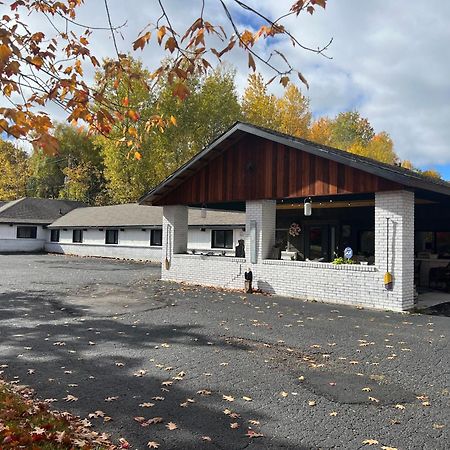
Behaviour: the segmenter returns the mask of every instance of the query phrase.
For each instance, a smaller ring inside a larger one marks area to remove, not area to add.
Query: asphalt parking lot
[[[401,314],[306,302],[283,298],[206,289],[158,281],[160,268],[153,265],[107,260],[45,255],[0,255],[0,373],[5,379],[32,386],[40,398],[49,400],[55,409],[66,410],[87,418],[95,430],[110,433],[114,442],[125,438],[133,449],[146,449],[149,442],[158,443],[160,449],[393,449],[448,449],[450,440],[448,431],[450,366],[448,346],[450,318],[438,315]]]

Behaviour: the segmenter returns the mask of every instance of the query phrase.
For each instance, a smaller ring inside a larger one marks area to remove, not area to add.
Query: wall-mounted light
[[[306,198],[305,197],[304,204],[304,215],[307,216],[311,216],[312,214],[312,201],[310,197]]]
[[[207,211],[206,204],[202,204],[201,209],[201,218],[205,219],[207,216]]]

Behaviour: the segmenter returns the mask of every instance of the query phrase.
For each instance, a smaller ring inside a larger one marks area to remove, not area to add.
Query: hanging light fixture
[[[201,209],[201,218],[205,219],[207,216],[207,211],[206,204],[202,204]]]
[[[311,216],[312,214],[312,201],[310,197],[306,198],[305,197],[304,204],[304,215],[307,216]]]

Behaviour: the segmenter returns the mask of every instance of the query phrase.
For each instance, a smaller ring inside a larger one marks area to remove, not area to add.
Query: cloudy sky
[[[283,52],[294,66],[303,72],[310,84],[309,95],[313,112],[316,117],[356,109],[370,120],[376,131],[387,131],[394,140],[396,150],[402,159],[409,159],[418,167],[439,169],[446,179],[450,178],[450,2],[407,0],[329,0],[326,11],[321,10],[313,16],[290,17],[284,23],[303,43],[315,47],[322,46],[334,38],[328,54],[333,59],[327,59],[292,47],[290,43],[278,40],[260,50],[268,53],[274,46]],[[127,52],[138,32],[150,22],[155,22],[159,14],[158,2],[154,0],[109,0],[113,24],[127,22],[118,41],[120,51]],[[191,20],[198,16],[201,0],[164,0],[176,29],[184,30]],[[80,12],[79,20],[92,25],[106,25],[104,2],[97,0],[85,0],[85,5]],[[248,3],[274,19],[287,11],[294,0],[248,0]],[[242,92],[248,72],[246,56],[234,50],[227,58],[237,69],[238,90]],[[107,33],[97,32],[92,41],[94,53],[102,57],[115,54],[111,38]],[[149,68],[155,68],[163,55],[153,44],[137,54]],[[212,22],[226,22],[223,10],[218,0],[206,0],[206,14]],[[226,0],[240,26],[255,27],[257,22],[233,4],[233,0]],[[268,80],[272,75],[266,68],[257,67]],[[279,93],[279,87],[273,86],[274,92]]]

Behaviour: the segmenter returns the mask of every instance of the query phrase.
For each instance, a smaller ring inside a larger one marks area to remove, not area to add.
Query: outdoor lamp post
[[[304,204],[304,215],[307,216],[311,216],[312,214],[312,201],[310,197],[306,198],[305,197]]]

